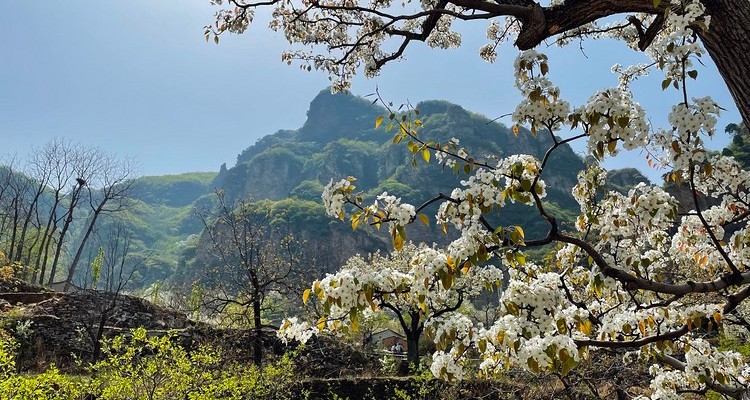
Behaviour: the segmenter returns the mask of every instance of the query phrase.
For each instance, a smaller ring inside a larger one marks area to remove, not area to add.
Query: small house
[[[391,329],[387,329],[373,333],[366,341],[366,344],[374,343],[378,349],[396,352],[401,352],[405,353],[407,348],[407,341],[405,336]],[[399,348],[402,351],[398,351]]]

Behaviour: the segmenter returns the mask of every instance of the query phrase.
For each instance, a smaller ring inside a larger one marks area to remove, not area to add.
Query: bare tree
[[[131,160],[120,161],[110,156],[98,157],[96,172],[91,178],[97,181],[77,182],[80,187],[86,187],[89,210],[85,231],[74,256],[68,268],[67,277],[65,281],[65,291],[70,287],[82,254],[97,222],[101,215],[121,211],[129,204],[128,197],[133,184],[132,176],[134,169]],[[92,185],[101,185],[100,189],[91,189]]]
[[[263,355],[262,330],[264,326],[261,315],[266,307],[267,297],[271,291],[283,290],[294,270],[296,251],[292,237],[282,235],[267,222],[267,215],[254,209],[249,201],[241,199],[233,203],[228,204],[222,191],[216,191],[217,201],[215,212],[204,210],[197,213],[205,228],[201,242],[205,244],[207,268],[204,272],[204,283],[206,287],[207,296],[204,300],[204,305],[210,310],[228,315],[232,324],[248,324],[255,330],[253,349],[254,364],[261,365]]]
[[[15,244],[12,261],[22,261],[23,253],[26,242],[27,235],[32,222],[38,222],[34,227],[38,228],[39,214],[39,204],[42,197],[46,192],[52,173],[52,165],[45,160],[44,152],[34,152],[29,160],[27,169],[29,174],[27,188],[28,198],[24,199],[24,211],[23,222],[21,226],[18,240]],[[39,241],[35,239],[30,247],[32,247]],[[38,234],[34,236],[38,238]]]
[[[107,300],[100,308],[96,314],[92,316],[84,328],[92,344],[92,361],[96,362],[99,358],[101,353],[101,341],[107,323],[116,308],[122,292],[131,281],[135,273],[143,267],[150,255],[135,257],[131,254],[131,238],[129,233],[122,222],[117,222],[112,228],[107,231],[106,235],[95,242],[102,244],[96,250],[96,255],[89,264],[85,280],[84,286],[91,285],[92,290],[102,292],[106,295]]]
[[[50,254],[61,242],[59,235],[58,228],[65,215],[60,216],[59,212],[66,196],[66,188],[70,187],[74,179],[74,171],[71,167],[76,146],[66,141],[59,139],[55,139],[39,150],[41,157],[50,168],[50,177],[47,190],[52,194],[47,197],[46,209],[47,216],[44,228],[40,231],[41,237],[40,250],[36,255],[34,266],[39,273],[38,282],[44,284],[48,262],[50,256],[54,257],[54,252]]]
[[[62,217],[63,219],[63,224],[60,230],[49,275],[48,284],[53,284],[62,255],[66,237],[70,231],[74,219],[74,215],[80,203],[86,200],[86,195],[91,193],[86,189],[87,182],[92,181],[99,167],[99,160],[103,156],[98,149],[80,147],[76,147],[72,153],[71,166],[75,179],[72,189],[68,195],[66,207]],[[68,285],[66,282],[66,289]]]

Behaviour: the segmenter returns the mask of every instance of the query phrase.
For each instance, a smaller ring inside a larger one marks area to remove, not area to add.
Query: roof
[[[371,340],[375,340],[379,341],[385,339],[385,338],[394,337],[394,336],[402,339],[406,339],[404,335],[391,329],[387,329],[380,331],[376,332],[371,335]]]

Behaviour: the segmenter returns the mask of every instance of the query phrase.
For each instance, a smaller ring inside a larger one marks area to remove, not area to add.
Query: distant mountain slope
[[[199,197],[213,190],[213,182],[217,175],[217,172],[189,172],[176,175],[152,176],[146,176],[136,179],[133,186],[132,197],[145,203],[162,205],[174,207],[180,207],[192,204]]]
[[[376,117],[387,114],[386,109],[374,105],[369,101],[347,94],[332,94],[325,89],[311,103],[307,121],[296,131],[286,130],[264,137],[238,155],[236,166],[221,172],[215,182],[232,198],[249,196],[255,199],[279,200],[290,197],[319,202],[323,187],[330,180],[352,175],[358,178],[357,186],[371,196],[387,191],[417,205],[441,192],[448,193],[467,176],[463,173],[455,174],[434,163],[415,168],[410,165],[411,155],[404,144],[392,144],[392,135],[374,127]],[[445,101],[425,101],[417,105],[423,125],[420,135],[427,140],[445,142],[453,137],[459,138],[462,144],[475,158],[500,157],[512,154],[531,154],[541,158],[552,143],[550,135],[541,133],[536,137],[523,130],[517,137],[507,127]],[[551,206],[563,211],[562,219],[570,218],[577,207],[570,193],[583,162],[568,146],[562,146],[555,153],[548,166],[549,173],[545,173]],[[515,221],[529,224],[531,229],[544,229],[544,223],[531,212],[529,221]]]

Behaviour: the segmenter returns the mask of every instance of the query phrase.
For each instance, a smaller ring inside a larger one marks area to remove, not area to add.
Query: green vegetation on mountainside
[[[324,187],[330,180],[353,176],[358,178],[356,185],[371,200],[385,191],[414,204],[420,204],[441,193],[449,194],[467,176],[463,171],[455,172],[435,163],[426,164],[420,159],[413,167],[411,154],[404,143],[393,144],[391,134],[375,127],[376,117],[388,114],[386,110],[365,99],[346,94],[332,94],[325,89],[311,103],[307,121],[298,130],[282,130],[262,138],[239,154],[234,167],[222,166],[218,173],[190,173],[178,175],[139,178],[136,186],[134,207],[123,215],[132,231],[140,253],[151,252],[144,281],[163,279],[175,273],[184,277],[191,276],[190,268],[198,268],[196,256],[200,240],[187,240],[190,235],[200,234],[202,226],[194,211],[211,209],[214,189],[223,189],[228,199],[249,198],[255,199],[258,213],[270,215],[266,220],[291,233],[306,246],[330,252],[335,245],[338,256],[328,262],[334,264],[354,253],[363,253],[386,247],[386,234],[367,229],[352,233],[349,224],[333,220],[325,215],[320,199]],[[494,158],[514,154],[532,154],[540,158],[553,143],[549,134],[541,132],[536,136],[522,129],[516,136],[509,128],[446,101],[425,101],[417,105],[423,125],[420,135],[423,139],[443,143],[454,137],[461,138],[460,147],[465,147],[474,158],[494,163]],[[569,193],[584,162],[566,145],[554,153],[543,176],[547,184],[547,210],[552,213],[568,228],[580,208]],[[521,224],[531,237],[545,234],[547,224],[532,213],[518,212],[525,206],[509,205],[499,217],[501,223]],[[612,173],[612,187],[621,190],[645,179],[635,169]],[[435,235],[435,227],[427,228],[414,226],[409,228],[409,239],[432,241],[445,235]],[[434,215],[435,207],[425,210],[426,215]],[[528,215],[526,219],[518,221],[518,215]],[[505,221],[507,214],[515,218]]]
[[[416,167],[411,165],[412,157],[404,143],[393,144],[391,135],[380,129],[375,129],[375,119],[380,115],[387,115],[387,111],[366,100],[345,94],[331,94],[327,90],[322,92],[312,101],[306,123],[297,131],[284,130],[263,138],[240,154],[234,167],[222,172],[217,180],[230,198],[247,197],[275,200],[291,197],[303,200],[319,201],[324,186],[331,179],[340,179],[347,176],[357,176],[357,187],[370,199],[385,191],[418,205],[441,193],[449,194],[466,176],[463,172],[455,173],[435,163],[425,164],[420,161]],[[472,156],[492,163],[492,157],[501,157],[508,154],[530,154],[541,157],[552,144],[551,136],[544,134],[534,136],[525,130],[515,135],[506,127],[446,101],[425,101],[417,105],[424,126],[420,134],[423,139],[444,143],[453,137],[462,138],[460,145],[468,150]],[[560,211],[559,219],[571,221],[577,206],[569,193],[576,180],[576,171],[582,168],[583,162],[570,148],[566,147],[555,153],[549,164],[550,173],[545,174],[549,194],[547,201]],[[543,234],[544,222],[531,216],[528,221],[520,221],[534,234]],[[310,225],[300,227],[319,230]],[[519,214],[513,212],[514,206],[506,214]]]

